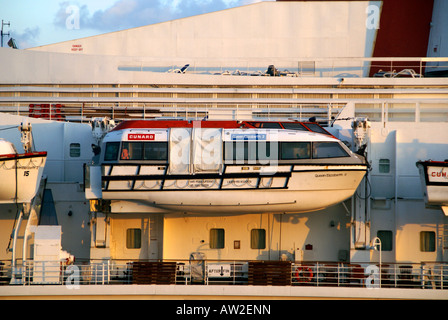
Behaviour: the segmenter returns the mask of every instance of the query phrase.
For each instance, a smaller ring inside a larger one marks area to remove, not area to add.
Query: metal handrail
[[[448,99],[425,99],[421,98],[409,99],[359,99],[290,99],[282,100],[270,99],[269,103],[256,99],[249,103],[237,103],[231,102],[227,105],[214,104],[212,99],[206,101],[194,103],[181,102],[177,103],[144,103],[140,102],[130,103],[71,103],[67,105],[61,104],[56,114],[51,107],[43,114],[35,109],[31,110],[28,106],[0,107],[0,113],[8,113],[58,121],[77,122],[88,122],[93,118],[108,117],[118,121],[128,119],[183,118],[190,120],[202,119],[211,114],[236,118],[236,115],[250,113],[254,119],[262,119],[277,120],[294,119],[302,121],[312,116],[316,116],[318,120],[329,120],[337,116],[347,104],[352,103],[356,106],[356,114],[368,114],[371,121],[387,121],[396,115],[400,115],[400,119],[407,115],[413,121],[426,121],[426,117],[433,117],[443,113],[444,117],[438,117],[438,121],[444,121],[446,113],[448,113]]]
[[[359,287],[372,288],[399,288],[432,289],[444,290],[448,289],[448,263],[434,262],[412,263],[383,263],[379,275],[379,265],[375,263],[317,262],[291,261],[289,271],[285,276],[291,280],[287,283],[276,283],[274,278],[269,285]],[[128,284],[133,283],[133,276],[132,261],[122,260],[102,260],[100,261],[86,261],[85,263],[67,264],[63,261],[59,262],[49,261],[44,262],[26,261],[18,265],[14,271],[9,260],[0,263],[0,285],[11,285],[11,274],[15,274],[15,284],[28,285],[48,284],[73,286],[92,285]],[[199,284],[210,285],[250,285],[250,261],[244,260],[191,260],[163,260],[167,262],[176,262],[176,271],[172,276],[175,281],[170,284],[183,285]],[[276,262],[266,261],[271,264]]]

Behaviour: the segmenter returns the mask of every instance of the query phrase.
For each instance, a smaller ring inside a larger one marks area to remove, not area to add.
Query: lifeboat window
[[[284,160],[305,159],[309,159],[311,156],[311,146],[309,142],[282,142],[281,145],[281,159]]]
[[[252,229],[251,232],[251,249],[265,249],[266,247],[266,230],[264,229]]]
[[[147,142],[149,143],[144,143],[144,160],[167,160],[168,158],[168,147],[166,142]]]
[[[256,128],[274,129],[282,129],[281,125],[279,123],[275,122],[248,122],[248,124]]]
[[[217,228],[215,229],[210,229],[210,248],[213,249],[223,249],[225,246],[225,233],[224,229]]]
[[[335,142],[314,142],[313,145],[313,158],[316,159],[323,158],[327,158],[348,157],[349,156],[339,143]]]
[[[123,160],[142,160],[143,158],[143,142],[123,142],[122,147],[120,159]]]
[[[294,130],[304,131],[308,131],[308,129],[304,127],[301,123],[295,122],[284,122],[286,123],[282,123],[282,124],[285,129]]]
[[[120,159],[123,160],[167,160],[168,155],[167,146],[167,142],[123,142],[121,152]]]
[[[255,160],[256,158],[256,147],[255,143],[249,143],[246,141],[240,141],[236,142],[225,142],[225,150],[224,154],[225,160],[250,160],[248,159]]]
[[[234,160],[238,161],[245,160],[251,161],[264,160],[278,160],[278,142],[268,142],[264,141],[258,142],[238,141],[236,142],[226,142],[224,148],[224,160]]]
[[[313,123],[306,123],[305,125],[312,131],[318,133],[320,133],[328,135],[330,134],[327,131],[317,124]]]
[[[261,128],[272,129],[282,129],[281,125],[279,123],[273,122],[266,122],[261,124]]]
[[[118,156],[120,143],[118,142],[107,142],[106,144],[106,148],[105,152],[104,161],[113,161],[117,160]]]

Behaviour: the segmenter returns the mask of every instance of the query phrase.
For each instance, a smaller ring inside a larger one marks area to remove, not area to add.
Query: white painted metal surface
[[[373,5],[380,9],[381,1],[361,2],[345,2],[264,2],[206,14],[90,37],[30,49],[37,51],[69,53],[84,55],[142,56],[151,57],[156,60],[169,58],[179,60],[179,65],[205,59],[227,60],[231,57],[246,57],[281,61],[291,57],[313,58],[330,57],[368,57],[372,55],[374,41],[377,29],[365,27],[368,16],[367,6]],[[281,67],[291,67],[291,65],[285,65]],[[79,50],[72,51],[73,47]],[[292,65],[295,69],[298,65]]]

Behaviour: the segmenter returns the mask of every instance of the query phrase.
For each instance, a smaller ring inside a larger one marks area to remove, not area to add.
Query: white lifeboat
[[[448,215],[448,161],[438,161],[428,160],[426,161],[418,161],[416,164],[419,170],[421,184],[424,192],[425,202],[427,206],[440,206],[447,217]]]
[[[157,209],[157,212],[232,213],[260,213],[265,212],[296,213],[320,210],[343,201],[353,195],[367,171],[367,165],[364,158],[352,152],[341,142],[315,123],[238,122],[234,121],[185,121],[148,120],[144,121],[126,121],[107,134],[103,141],[100,165],[89,168],[86,195],[87,199],[97,199],[133,202]]]
[[[0,203],[27,203],[31,201],[37,193],[46,161],[47,152],[30,152],[19,154],[12,143],[0,138],[0,177],[1,181],[0,188]]]

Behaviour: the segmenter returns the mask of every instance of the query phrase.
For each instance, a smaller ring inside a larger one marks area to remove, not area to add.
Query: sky
[[[176,19],[250,4],[263,1],[275,1],[273,0],[13,0],[0,0],[0,19],[11,24],[3,26],[3,32],[11,35],[3,37],[3,46],[7,46],[8,39],[12,37],[15,41],[19,49],[23,49],[116,31],[167,21]]]

